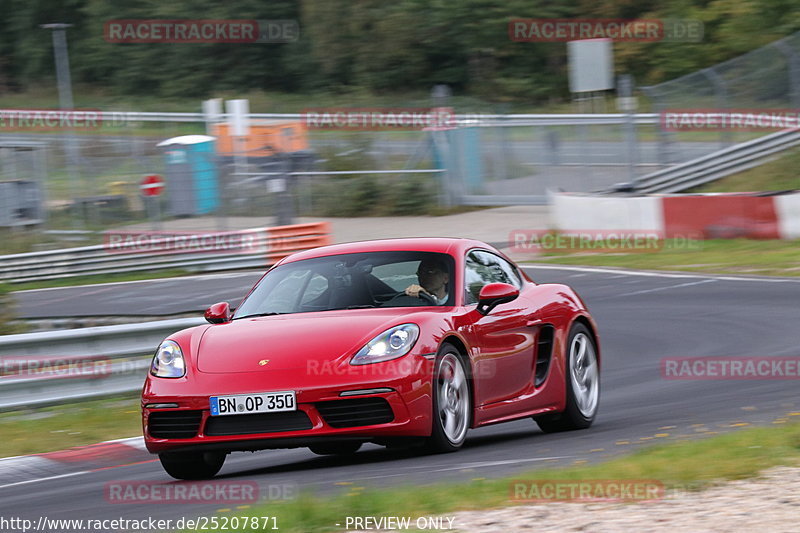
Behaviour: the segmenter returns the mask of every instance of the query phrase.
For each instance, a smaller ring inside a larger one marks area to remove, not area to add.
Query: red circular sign
[[[140,186],[141,192],[143,196],[159,196],[163,191],[165,185],[163,179],[158,175],[147,175],[142,181]]]

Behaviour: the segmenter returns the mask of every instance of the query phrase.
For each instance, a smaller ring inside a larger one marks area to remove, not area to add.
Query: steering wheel
[[[434,306],[438,305],[430,294],[419,291],[419,298],[410,296],[405,293],[405,291],[399,291],[385,302],[384,305],[391,308],[394,305],[385,305],[394,303],[398,300],[404,300],[413,306],[413,302],[418,302],[422,299],[422,305],[430,305]]]
[[[436,301],[433,297],[433,296],[429,294],[426,292],[420,291],[418,294],[419,298],[426,300],[429,304],[434,306],[438,305]]]

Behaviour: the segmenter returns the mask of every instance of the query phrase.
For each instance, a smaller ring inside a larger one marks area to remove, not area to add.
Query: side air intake
[[[535,387],[541,386],[546,380],[552,359],[554,332],[554,327],[551,325],[543,325],[540,331],[537,346],[535,369],[535,378],[534,383]]]

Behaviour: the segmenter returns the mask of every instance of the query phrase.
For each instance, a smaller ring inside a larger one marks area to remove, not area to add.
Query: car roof
[[[351,253],[395,251],[412,251],[445,253],[455,255],[472,248],[484,248],[495,251],[494,247],[483,242],[471,239],[453,238],[426,238],[404,238],[372,240],[329,245],[295,253],[284,259],[281,263],[291,262],[313,258]]]

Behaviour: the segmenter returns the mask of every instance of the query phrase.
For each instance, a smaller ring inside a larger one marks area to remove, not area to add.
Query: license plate
[[[296,399],[294,390],[285,392],[279,392],[225,396],[216,396],[210,397],[210,406],[211,416],[219,416],[258,413],[296,411]]]

